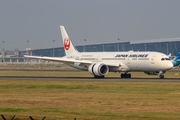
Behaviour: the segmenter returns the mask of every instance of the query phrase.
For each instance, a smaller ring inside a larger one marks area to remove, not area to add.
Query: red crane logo
[[[66,50],[69,50],[70,46],[70,39],[68,37],[64,39],[64,46]]]

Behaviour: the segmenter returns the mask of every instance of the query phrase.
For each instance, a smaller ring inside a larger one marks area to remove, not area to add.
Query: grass
[[[94,81],[78,81],[77,79],[81,77],[93,77],[89,72],[85,71],[73,71],[68,72],[62,71],[30,71],[10,70],[5,71],[0,71],[0,76],[13,76],[36,77],[69,77],[73,79],[72,77],[77,77],[72,81],[64,81],[42,80],[5,80],[0,80],[0,114],[3,114],[7,119],[11,119],[16,114],[16,119],[25,120],[29,120],[29,116],[38,119],[42,119],[45,115],[47,120],[73,120],[75,117],[78,120],[115,120],[119,119],[126,120],[162,120],[160,119],[167,120],[176,120],[180,119],[180,83],[172,82],[116,82]],[[142,72],[131,72],[132,78],[160,78],[157,76],[153,76],[147,75]],[[169,72],[165,73],[165,78],[180,78],[178,70],[174,70]],[[106,77],[119,77],[121,73],[108,73]],[[24,66],[16,66],[16,65],[12,67],[31,67],[38,68],[39,66],[30,65]],[[48,65],[43,67],[49,67]],[[0,116],[0,120],[4,120],[1,118]]]
[[[0,113],[9,118],[16,114],[16,118],[24,120],[31,116],[37,119],[42,119],[45,115],[49,120],[57,119],[66,120],[73,120],[75,117],[79,120],[105,120],[120,119],[127,120],[131,119],[136,120],[161,120],[159,119],[168,120],[176,120],[180,119],[180,87],[180,83],[152,82],[114,82],[92,81],[47,81],[21,80],[0,80]]]

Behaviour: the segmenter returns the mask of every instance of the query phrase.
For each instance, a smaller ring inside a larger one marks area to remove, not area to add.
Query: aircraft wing
[[[79,64],[79,66],[87,65],[91,65],[93,63],[91,61],[79,60],[72,59],[66,58],[52,57],[46,57],[36,56],[32,56],[24,55],[24,57],[29,58],[35,58],[43,60],[48,61],[60,62],[70,64]]]
[[[24,55],[24,57],[29,58],[35,58],[43,60],[48,61],[60,62],[68,64],[77,64],[79,66],[89,66],[94,63],[94,62],[83,60],[78,60],[72,59],[61,57],[62,58],[58,57],[48,57],[36,56],[32,56]],[[102,62],[105,64],[110,67],[120,67],[121,65],[122,64],[116,63],[106,63]]]

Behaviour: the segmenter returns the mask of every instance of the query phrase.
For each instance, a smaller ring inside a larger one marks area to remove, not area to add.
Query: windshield
[[[168,58],[161,58],[162,61],[167,60],[171,60]]]

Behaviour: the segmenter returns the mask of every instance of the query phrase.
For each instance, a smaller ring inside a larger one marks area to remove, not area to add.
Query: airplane
[[[110,72],[124,72],[119,76],[122,78],[131,78],[131,74],[128,74],[128,72],[137,71],[141,71],[149,75],[159,75],[159,78],[164,78],[164,73],[169,70],[176,66],[179,66],[180,62],[180,52],[179,52],[177,57],[175,60],[171,61],[168,56],[162,53],[158,52],[145,52],[147,51],[141,52],[136,52],[132,51],[126,52],[78,52],[73,45],[64,27],[65,26],[60,26],[60,29],[64,46],[64,48],[66,56],[59,58],[61,57],[54,57],[32,56],[24,55],[24,57],[29,58],[36,58],[47,61],[51,61],[64,63],[70,66],[84,71],[89,71],[93,76],[94,74],[94,78],[104,78],[104,76]]]

